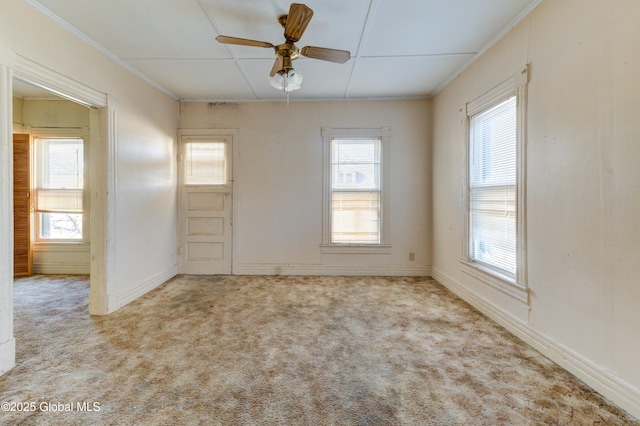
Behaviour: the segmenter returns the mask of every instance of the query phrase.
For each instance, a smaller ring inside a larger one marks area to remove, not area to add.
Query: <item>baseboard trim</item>
[[[0,376],[1,376],[13,369],[15,366],[15,340],[16,339],[12,338],[0,344]]]
[[[572,350],[559,343],[500,309],[490,302],[465,288],[436,268],[432,268],[432,277],[448,289],[502,326],[510,332],[571,373],[601,394],[636,418],[640,419],[640,390]]]
[[[135,300],[169,280],[177,275],[177,265],[175,265],[169,269],[154,276],[131,289],[117,296],[117,309],[118,309]]]
[[[425,266],[413,267],[399,266],[371,265],[358,266],[356,265],[316,265],[264,263],[265,264],[254,263],[241,263],[233,266],[233,275],[290,275],[313,276],[431,276],[431,266]]]
[[[41,263],[34,263],[32,266],[34,273],[39,274],[90,274],[90,264],[73,264]]]

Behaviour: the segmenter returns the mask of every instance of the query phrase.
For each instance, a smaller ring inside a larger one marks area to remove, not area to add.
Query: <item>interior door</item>
[[[180,248],[181,272],[187,274],[201,274],[205,275],[224,274],[232,274],[232,172],[231,168],[232,136],[224,136],[182,136],[181,141],[182,148],[181,161],[181,243]]]
[[[30,145],[30,136],[27,134],[13,134],[13,171],[14,239],[14,275],[15,277],[32,275],[31,211],[31,189],[30,154],[31,150]]]

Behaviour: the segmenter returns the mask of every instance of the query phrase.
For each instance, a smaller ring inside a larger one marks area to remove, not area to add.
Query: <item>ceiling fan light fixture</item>
[[[277,89],[286,92],[288,92],[300,89],[303,78],[303,74],[292,68],[288,70],[282,70],[277,73],[272,77],[270,77],[270,82],[271,86]]]

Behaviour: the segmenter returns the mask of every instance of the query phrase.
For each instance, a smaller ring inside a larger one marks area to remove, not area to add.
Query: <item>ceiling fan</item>
[[[219,43],[266,48],[271,48],[275,50],[276,59],[270,74],[272,86],[280,90],[288,91],[299,89],[302,79],[302,75],[293,69],[292,62],[301,55],[306,57],[338,63],[345,63],[351,58],[350,51],[311,46],[306,46],[300,49],[294,44],[300,40],[313,15],[313,10],[303,4],[291,3],[288,15],[282,15],[277,19],[284,29],[285,42],[277,45],[267,42],[220,35],[215,38]]]

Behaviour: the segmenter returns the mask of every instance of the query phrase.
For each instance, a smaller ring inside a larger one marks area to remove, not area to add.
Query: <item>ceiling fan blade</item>
[[[301,49],[300,52],[302,55],[310,58],[328,61],[338,63],[344,63],[348,61],[351,56],[349,51],[311,46],[306,46]]]
[[[301,38],[313,15],[313,10],[303,4],[292,3],[287,18],[284,34],[287,41],[296,43]]]
[[[273,77],[277,72],[281,70],[283,65],[283,61],[282,57],[278,56],[277,56],[274,64],[270,73],[270,76]]]
[[[247,46],[269,48],[274,48],[274,45],[268,42],[259,41],[241,38],[220,35],[216,37],[217,41],[224,44],[231,44]]]

